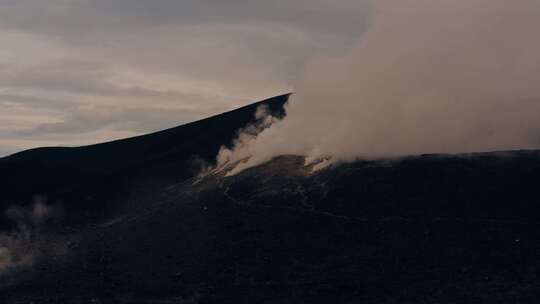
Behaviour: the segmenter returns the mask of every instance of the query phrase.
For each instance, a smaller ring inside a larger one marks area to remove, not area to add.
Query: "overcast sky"
[[[302,73],[304,63],[314,56],[343,52],[365,32],[373,12],[367,0],[115,0],[0,0],[0,156],[28,148],[47,145],[81,145],[149,132],[189,122],[261,99],[293,90],[295,81]]]

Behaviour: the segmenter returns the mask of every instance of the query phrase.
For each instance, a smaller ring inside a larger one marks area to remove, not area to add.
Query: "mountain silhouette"
[[[97,145],[74,148],[45,148],[26,151],[0,159],[1,208],[32,219],[36,218],[36,199],[57,211],[46,220],[17,221],[23,216],[8,216],[2,219],[2,230],[9,234],[21,257],[30,256],[31,262],[19,262],[0,273],[0,299],[7,303],[490,303],[498,302],[531,303],[540,296],[538,277],[540,273],[538,181],[540,177],[540,153],[536,151],[515,151],[452,155],[424,155],[382,160],[360,160],[312,172],[302,156],[284,155],[233,176],[217,172],[201,174],[207,166],[212,166],[221,145],[231,146],[239,130],[254,121],[254,113],[263,104],[276,116],[284,117],[289,95],[283,95],[197,122],[156,133]]]

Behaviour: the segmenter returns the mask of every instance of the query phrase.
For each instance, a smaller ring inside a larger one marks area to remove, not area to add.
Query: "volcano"
[[[540,209],[537,183],[540,178],[540,153],[536,151],[514,151],[451,155],[425,155],[339,164],[314,172],[301,155],[283,155],[233,176],[220,172],[202,174],[215,164],[215,158],[222,146],[231,147],[240,129],[254,122],[257,109],[263,105],[275,116],[283,119],[289,95],[282,95],[213,117],[156,133],[90,146],[71,148],[54,147],[29,150],[0,159],[0,208],[6,212],[0,223],[0,298],[3,303],[496,303],[529,303],[540,297]]]

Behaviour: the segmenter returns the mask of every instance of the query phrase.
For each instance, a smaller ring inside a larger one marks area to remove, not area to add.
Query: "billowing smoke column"
[[[540,40],[537,33],[540,28],[540,0],[376,0],[378,8],[372,25],[353,49],[341,58],[314,58],[308,63],[304,78],[298,85],[287,109],[287,118],[237,146],[231,151],[222,152],[218,157],[218,164],[250,158],[237,166],[233,173],[269,160],[274,156],[286,154],[306,155],[308,162],[324,159],[334,162],[425,153],[452,153],[533,148],[540,148]]]

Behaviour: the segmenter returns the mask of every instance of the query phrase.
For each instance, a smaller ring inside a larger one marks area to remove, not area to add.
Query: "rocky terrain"
[[[454,155],[427,155],[339,164],[314,173],[301,156],[284,155],[233,176],[203,170],[212,165],[221,145],[231,145],[239,129],[253,121],[253,116],[260,103],[218,116],[146,136],[81,148],[50,148],[27,151],[0,160],[1,204],[7,215],[2,220],[4,254],[0,253],[0,298],[4,303],[532,303],[540,297],[540,210],[537,181],[540,177],[540,151],[517,151]],[[285,95],[264,102],[276,116],[284,116]]]

